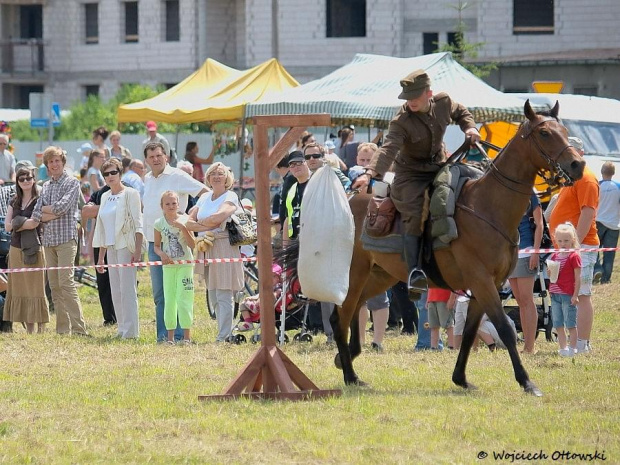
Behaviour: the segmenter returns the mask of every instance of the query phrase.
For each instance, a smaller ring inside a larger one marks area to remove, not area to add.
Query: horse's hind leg
[[[452,377],[452,381],[457,385],[466,389],[477,389],[474,385],[469,383],[466,378],[466,367],[468,360],[478,329],[482,315],[482,311],[479,302],[473,298],[469,303],[465,325],[460,350]]]
[[[517,350],[515,335],[502,308],[500,303],[499,307],[494,307],[486,312],[489,318],[496,328],[500,338],[508,350],[512,363],[516,380],[522,387],[526,393],[541,397],[542,393],[538,387],[529,379],[529,376],[523,365]]]

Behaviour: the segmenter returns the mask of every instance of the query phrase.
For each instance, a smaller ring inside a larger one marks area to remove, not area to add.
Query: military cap
[[[431,85],[431,81],[427,73],[423,69],[419,69],[414,71],[401,80],[400,83],[402,91],[398,97],[400,99],[409,100],[417,98]]]

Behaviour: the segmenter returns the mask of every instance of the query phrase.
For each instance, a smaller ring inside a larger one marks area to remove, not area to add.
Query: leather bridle
[[[548,170],[552,176],[546,177],[546,170],[540,170],[537,174],[541,177],[553,188],[559,185],[565,186],[569,186],[573,184],[573,179],[566,173],[558,162],[558,160],[565,151],[572,146],[570,143],[566,145],[554,156],[549,155],[543,148],[535,136],[532,136],[534,129],[545,122],[552,121],[557,122],[557,119],[553,117],[545,117],[534,125],[528,120],[524,123],[523,128],[524,133],[520,137],[525,140],[529,139],[538,150],[538,154],[548,164]]]

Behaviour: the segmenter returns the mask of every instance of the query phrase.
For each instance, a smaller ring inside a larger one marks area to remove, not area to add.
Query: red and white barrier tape
[[[134,267],[163,265],[162,261],[148,261],[144,262],[139,262],[123,264],[89,265],[66,266],[26,268],[16,268],[0,269],[0,273],[14,273],[51,270],[93,268],[100,266],[104,268],[111,268]],[[227,263],[248,262],[252,262],[256,261],[256,257],[244,257],[242,258],[230,258],[212,259],[180,260],[174,261],[171,264],[181,265],[186,264],[193,264],[200,263],[204,264],[215,263]]]
[[[616,251],[620,250],[620,247],[616,247],[614,248],[610,247],[604,248],[599,247],[597,248],[573,248],[553,249],[555,248],[547,249],[540,249],[530,248],[520,249],[518,253],[541,253],[564,252],[603,252]]]
[[[598,252],[619,251],[620,247],[610,248],[586,248],[564,249],[538,249],[530,248],[520,249],[518,253],[541,253],[564,252],[571,252],[575,251],[582,252]],[[192,264],[203,263],[201,264],[218,263],[255,262],[257,257],[244,257],[242,258],[203,259],[193,260],[185,260],[175,261],[171,264]],[[71,269],[94,268],[98,265],[77,265],[79,266],[48,267],[26,268],[16,268],[0,269],[0,273],[14,273],[52,270]],[[101,265],[102,267],[107,268],[135,267],[148,266],[154,266],[163,265],[162,261],[148,261],[144,262],[140,262],[124,264],[115,264]]]

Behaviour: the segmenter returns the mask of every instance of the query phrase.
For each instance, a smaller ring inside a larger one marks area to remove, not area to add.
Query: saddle
[[[469,180],[480,178],[484,172],[474,165],[461,163],[450,164],[446,163],[437,174],[429,189],[426,197],[424,210],[430,220],[424,222],[423,246],[424,254],[423,261],[429,263],[432,250],[436,250],[450,246],[450,242],[459,236],[453,216],[456,209],[456,201],[463,187]],[[370,201],[361,236],[364,249],[371,251],[387,253],[401,253],[403,249],[403,229],[400,215],[389,197],[375,197]]]

